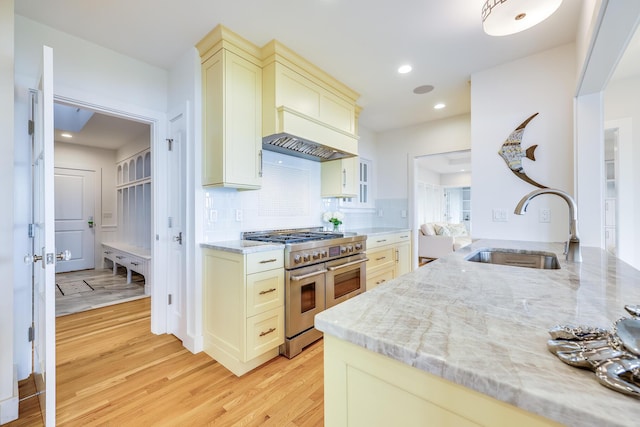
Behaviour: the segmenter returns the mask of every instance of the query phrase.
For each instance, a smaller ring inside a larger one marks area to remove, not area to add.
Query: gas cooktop
[[[276,243],[290,244],[293,243],[299,243],[322,240],[335,239],[344,237],[343,233],[329,232],[318,230],[302,229],[304,230],[277,230],[269,231],[247,232],[243,233],[243,239],[248,240]]]

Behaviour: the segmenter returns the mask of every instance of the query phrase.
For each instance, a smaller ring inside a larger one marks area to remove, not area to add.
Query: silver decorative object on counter
[[[634,318],[622,318],[616,321],[613,331],[588,326],[558,325],[551,328],[549,332],[552,339],[547,342],[547,349],[567,365],[594,371],[597,380],[604,386],[621,393],[640,398],[640,319],[636,317],[640,312],[640,306],[633,306],[628,305],[624,307]]]

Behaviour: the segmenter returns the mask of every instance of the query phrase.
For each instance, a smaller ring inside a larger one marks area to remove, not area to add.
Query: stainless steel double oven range
[[[284,255],[285,281],[285,341],[279,352],[290,359],[300,353],[303,348],[322,337],[322,333],[314,328],[314,316],[325,309],[338,304],[365,291],[366,275],[366,235],[346,236],[340,233],[325,232],[320,228],[297,230],[284,230],[243,233],[243,239],[285,244]]]

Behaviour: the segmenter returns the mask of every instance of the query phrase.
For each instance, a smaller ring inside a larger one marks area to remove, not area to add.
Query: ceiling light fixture
[[[412,71],[412,66],[407,64],[408,65],[403,65],[398,68],[398,73],[403,74],[404,74],[408,73]]]
[[[513,34],[530,28],[545,20],[555,12],[561,4],[563,0],[487,0],[482,7],[482,13],[483,29],[488,35],[495,36],[501,36]]]
[[[61,133],[60,136],[66,138],[72,138],[72,135],[68,133]]]
[[[443,103],[437,103],[439,104],[435,104],[433,108],[437,110],[445,108],[447,106]]]

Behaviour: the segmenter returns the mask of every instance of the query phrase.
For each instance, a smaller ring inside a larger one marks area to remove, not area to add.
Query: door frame
[[[167,333],[167,289],[166,276],[162,270],[161,266],[166,265],[167,253],[167,237],[165,227],[159,226],[162,222],[162,218],[166,218],[166,198],[164,189],[168,186],[162,172],[166,163],[166,153],[162,148],[165,143],[167,124],[166,113],[145,109],[128,104],[124,104],[87,95],[75,97],[69,97],[54,92],[54,102],[61,103],[128,120],[141,122],[150,126],[150,146],[152,166],[152,199],[151,203],[152,217],[152,225],[151,266],[149,279],[152,284],[150,288],[151,304],[151,332],[155,334]]]

